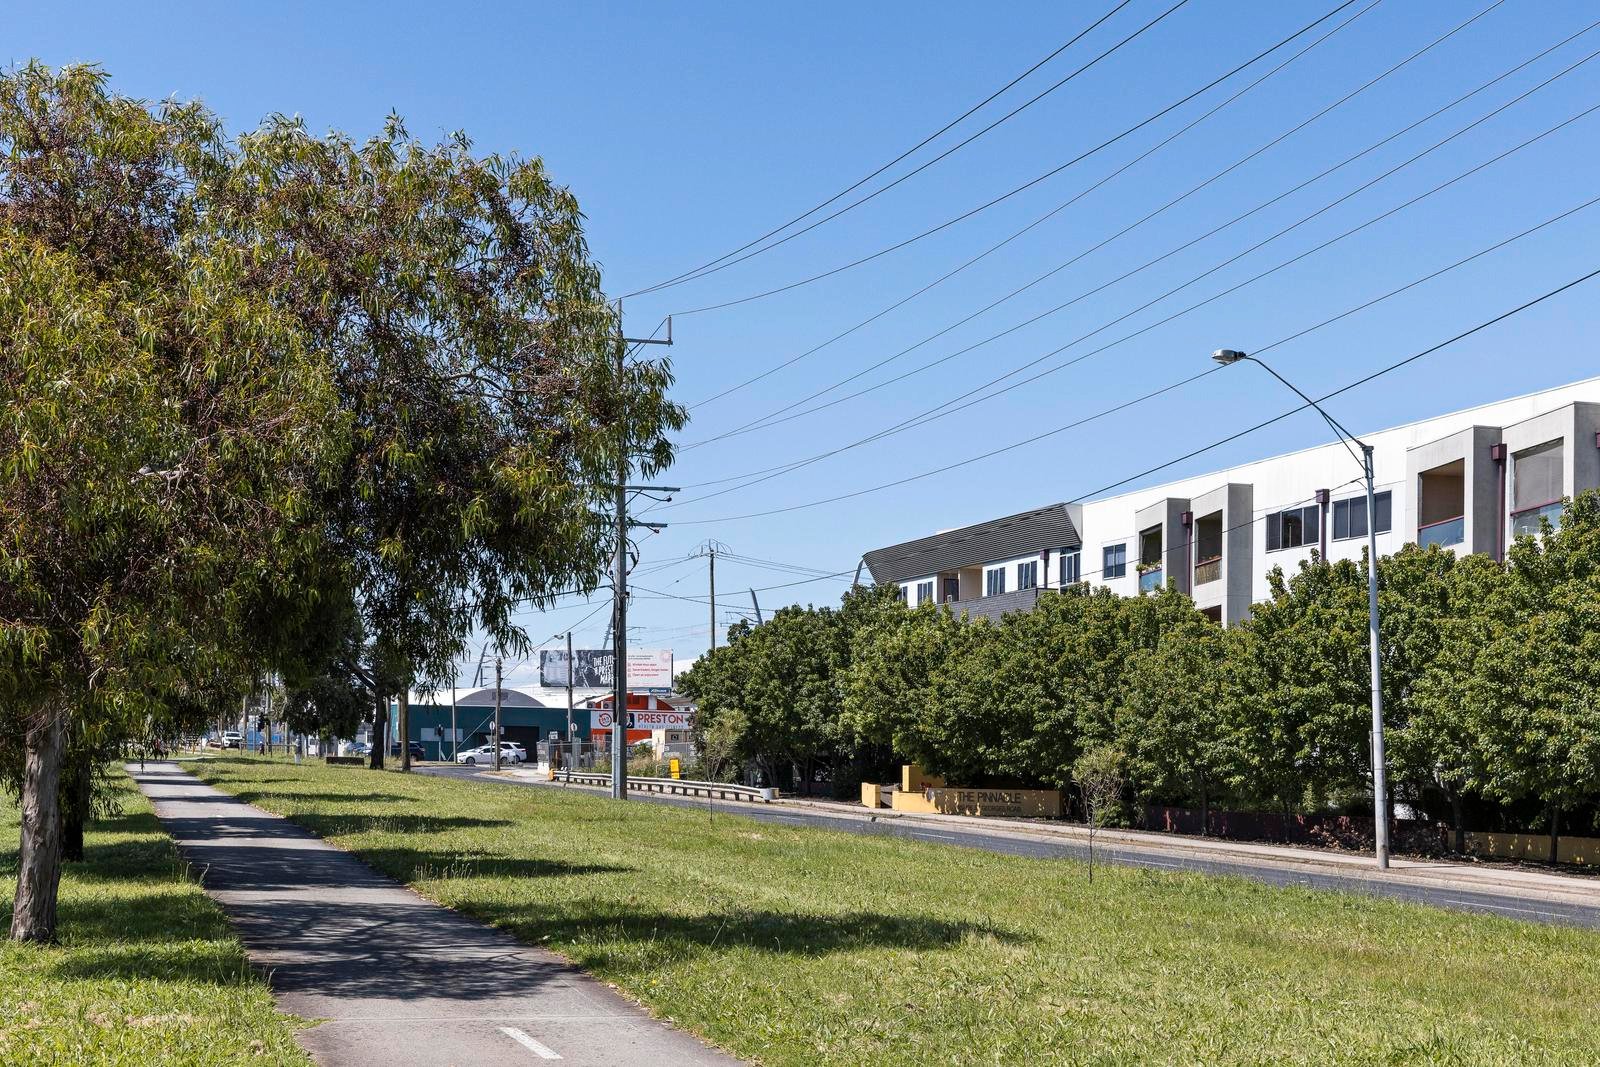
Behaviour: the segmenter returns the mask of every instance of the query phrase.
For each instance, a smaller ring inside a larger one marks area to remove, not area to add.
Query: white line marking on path
[[[551,1049],[521,1030],[513,1027],[501,1026],[499,1030],[541,1058],[548,1060],[558,1060],[563,1058]]]

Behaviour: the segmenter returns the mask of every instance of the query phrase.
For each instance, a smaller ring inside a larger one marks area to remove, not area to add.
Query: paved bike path
[[[558,1059],[574,1065],[682,1067],[739,1063],[660,1021],[568,962],[427,900],[288,821],[203,784],[171,763],[150,763],[144,771],[129,770],[170,834],[236,927],[253,963],[267,971],[280,1008],[305,1018],[327,1020],[300,1033],[299,1041],[320,1064],[404,1067],[525,1065]]]

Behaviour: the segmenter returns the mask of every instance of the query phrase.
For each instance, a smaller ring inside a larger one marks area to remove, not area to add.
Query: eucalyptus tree
[[[316,531],[296,522],[343,459],[343,423],[322,365],[287,319],[244,284],[251,257],[206,232],[198,188],[228,166],[228,153],[210,116],[196,105],[149,106],[108,93],[100,71],[29,66],[0,76],[0,421],[0,765],[0,774],[21,793],[22,827],[11,936],[29,941],[54,938],[62,837],[61,780],[69,733],[75,751],[96,752],[184,705],[173,700],[198,676],[242,677],[248,670],[242,635],[250,605],[294,574],[316,544]]]
[[[412,138],[397,117],[364,143],[336,133],[315,136],[298,120],[278,117],[238,140],[238,159],[210,194],[218,224],[258,252],[257,282],[331,368],[341,413],[350,426],[351,458],[318,503],[337,570],[332,595],[349,595],[369,642],[366,660],[342,666],[370,691],[380,732],[387,708],[386,670],[401,693],[415,679],[441,683],[474,628],[513,652],[527,647],[514,615],[524,606],[545,606],[567,589],[594,590],[604,576],[615,542],[608,505],[621,451],[648,478],[671,461],[668,433],[684,424],[684,412],[665,397],[671,371],[664,361],[619,361],[618,317],[603,296],[599,269],[589,257],[576,197],[551,179],[539,159],[476,153],[464,134],[432,146]]]

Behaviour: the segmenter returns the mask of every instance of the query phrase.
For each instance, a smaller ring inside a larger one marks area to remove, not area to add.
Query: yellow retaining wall
[[[910,764],[902,766],[902,776],[900,790],[904,792],[918,792],[926,788],[940,788],[946,785],[945,779],[925,774],[920,766],[915,764]]]
[[[1521,859],[1546,862],[1549,856],[1549,839],[1547,834],[1521,834],[1468,832],[1465,836],[1467,851],[1496,858]],[[1560,862],[1578,864],[1600,864],[1600,839],[1594,838],[1561,836],[1558,840],[1558,858]]]
[[[877,784],[863,782],[861,786],[861,801],[864,807],[876,809],[883,806],[882,797],[883,787]]]

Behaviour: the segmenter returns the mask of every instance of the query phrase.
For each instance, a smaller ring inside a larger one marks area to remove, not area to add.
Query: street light
[[[1376,523],[1373,448],[1348,431],[1313,399],[1289,382],[1263,361],[1242,351],[1230,349],[1218,349],[1211,358],[1225,366],[1248,360],[1260,366],[1319,413],[1349,450],[1352,444],[1360,448],[1362,455],[1358,459],[1365,477],[1368,533],[1368,589],[1372,727],[1372,759],[1374,791],[1376,861],[1379,869],[1389,868],[1389,846],[1386,795],[1385,751],[1384,746],[1377,567]]]

